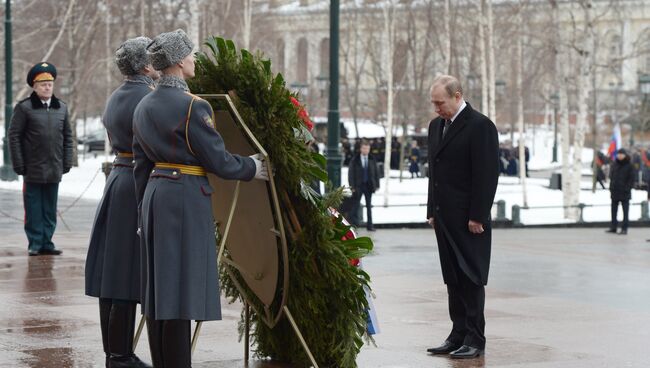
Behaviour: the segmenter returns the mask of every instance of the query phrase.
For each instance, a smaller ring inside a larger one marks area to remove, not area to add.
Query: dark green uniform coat
[[[60,182],[63,174],[69,171],[72,166],[72,140],[71,129],[68,119],[68,112],[66,104],[54,96],[51,97],[49,109],[45,109],[37,94],[33,92],[30,97],[19,102],[15,107],[8,133],[9,145],[14,171],[19,175],[24,175],[24,182],[44,184]]]
[[[89,246],[85,269],[86,295],[97,297],[136,301],[140,301],[140,245],[137,233],[137,205],[135,191],[135,182],[133,174],[133,158],[117,157],[106,183],[103,196],[97,209]],[[133,134],[132,123],[134,110],[142,98],[152,91],[153,80],[143,76],[137,76],[124,82],[110,97],[103,115],[103,123],[107,130],[113,150],[122,153],[132,153]]]
[[[177,169],[153,169],[156,162],[201,166],[207,171],[226,179],[251,180],[255,174],[255,163],[251,158],[228,154],[221,137],[214,128],[213,112],[209,103],[178,88],[163,85],[164,76],[154,91],[143,99],[136,109],[134,117],[134,142],[136,189],[138,200],[141,206],[141,234],[145,252],[146,274],[142,304],[144,313],[147,317],[158,320],[180,319],[189,320],[214,320],[221,319],[219,282],[218,278],[214,219],[211,210],[210,193],[220,188],[212,188],[206,177],[181,174]]]

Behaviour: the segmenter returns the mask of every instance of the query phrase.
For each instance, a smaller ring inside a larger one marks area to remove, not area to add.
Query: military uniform
[[[141,271],[140,240],[137,234],[137,206],[133,171],[134,163],[132,150],[133,138],[133,114],[136,107],[143,97],[152,91],[154,83],[153,78],[139,73],[147,65],[146,46],[151,40],[143,37],[128,40],[122,44],[116,53],[116,62],[123,75],[127,76],[123,84],[112,93],[107,103],[102,120],[108,134],[111,146],[117,154],[96,213],[86,260],[85,275],[86,295],[99,298],[101,330],[104,348],[107,358],[107,367],[151,367],[141,361],[132,352],[137,302],[141,301],[140,278]]]
[[[66,104],[52,95],[49,101],[42,101],[35,91],[29,97],[21,101],[15,106],[8,132],[8,140],[14,171],[19,175],[23,175],[24,185],[25,230],[28,240],[29,255],[50,254],[61,254],[60,250],[55,249],[52,239],[56,226],[56,214],[59,184],[63,174],[68,172],[72,165],[72,137]],[[27,83],[32,87],[39,82],[53,82],[56,78],[56,69],[51,63],[38,63],[28,72]]]
[[[226,179],[251,180],[255,174],[255,164],[252,159],[227,153],[222,139],[213,126],[213,112],[209,103],[176,87],[162,85],[168,76],[164,76],[155,91],[145,97],[137,107],[134,118],[134,153],[136,162],[135,171],[138,200],[141,205],[142,236],[146,254],[147,276],[142,303],[144,313],[147,317],[158,320],[182,319],[187,320],[221,320],[216,254],[215,228],[210,199],[213,190],[204,174],[208,171]]]
[[[140,253],[139,238],[137,234],[137,206],[133,173],[134,161],[132,151],[133,134],[132,125],[133,111],[142,98],[153,90],[151,77],[138,76],[138,78],[128,79],[112,94],[108,101],[103,117],[103,123],[107,130],[112,148],[117,154],[105,186],[104,193],[96,212],[85,268],[86,280],[86,295],[103,298],[110,298],[134,301],[140,301]]]

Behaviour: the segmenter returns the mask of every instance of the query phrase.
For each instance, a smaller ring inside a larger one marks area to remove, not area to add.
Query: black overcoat
[[[458,284],[458,272],[463,272],[477,285],[487,285],[491,251],[491,209],[496,191],[499,173],[499,158],[498,135],[494,123],[467,104],[451,125],[446,135],[442,137],[443,124],[440,116],[430,122],[428,139],[429,151],[429,186],[427,212],[427,218],[434,217],[436,237],[438,241],[439,252],[443,278],[446,284]],[[481,234],[472,234],[467,227],[470,219],[482,223],[485,231]]]
[[[68,172],[72,166],[72,137],[67,105],[53,95],[51,99],[49,108],[45,109],[36,92],[32,92],[29,98],[22,100],[15,106],[8,131],[8,143],[14,170],[18,175],[23,175],[25,182],[42,184],[49,183],[60,183],[63,174]]]
[[[103,195],[96,212],[86,261],[85,274],[86,295],[97,297],[136,301],[140,301],[140,245],[137,233],[137,207],[133,169],[134,163],[132,157],[116,157],[105,186]],[[112,93],[107,103],[103,116],[102,121],[108,132],[112,148],[119,153],[131,153],[133,137],[132,123],[134,110],[142,98],[152,91],[153,80],[142,76],[126,81]]]
[[[612,200],[622,201],[631,199],[631,191],[633,187],[635,179],[635,171],[628,155],[624,160],[619,160],[617,159],[612,163],[610,171],[610,192]]]

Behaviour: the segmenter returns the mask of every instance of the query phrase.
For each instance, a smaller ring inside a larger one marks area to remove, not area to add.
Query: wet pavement
[[[433,232],[429,230],[379,230],[371,234],[375,241],[375,252],[365,260],[364,267],[372,276],[381,333],[375,337],[376,345],[364,347],[357,361],[362,368],[435,367],[648,367],[650,359],[645,355],[650,345],[650,267],[650,228],[633,228],[628,236],[605,234],[602,229],[495,229],[490,283],[486,289],[486,357],[468,361],[458,361],[426,355],[426,349],[443,341],[450,329],[445,288],[442,282]],[[88,239],[96,202],[80,201],[69,208],[72,198],[60,198],[59,209],[65,211],[55,234],[55,244],[64,251],[62,256],[28,257],[21,223],[22,203],[19,192],[0,190],[0,367],[101,367],[103,362],[97,300],[84,295],[83,271]],[[204,324],[194,359],[194,368],[243,368],[243,344],[238,341],[237,327],[240,305],[228,305],[222,299],[224,320]],[[150,362],[145,333],[135,353]],[[249,368],[287,367],[280,364],[250,362]]]

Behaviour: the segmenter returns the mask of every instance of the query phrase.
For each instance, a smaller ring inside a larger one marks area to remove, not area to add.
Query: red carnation
[[[293,105],[298,108],[298,116],[303,122],[309,131],[313,131],[312,130],[314,126],[313,122],[311,121],[307,112],[297,99],[292,96],[290,96],[290,100]]]

